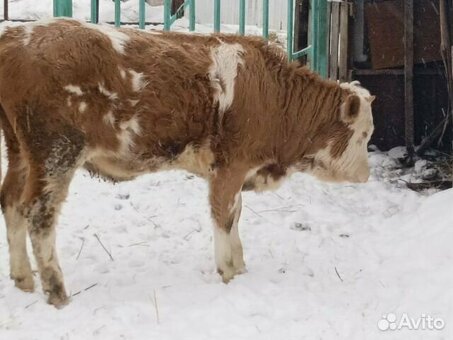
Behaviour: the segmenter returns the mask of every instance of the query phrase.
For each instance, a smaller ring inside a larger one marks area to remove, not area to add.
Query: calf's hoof
[[[69,299],[64,291],[64,290],[61,292],[50,292],[49,295],[48,300],[48,304],[53,305],[55,308],[60,309],[67,305],[69,303]]]
[[[229,268],[223,269],[217,268],[217,271],[218,273],[222,278],[223,283],[227,284],[230,280],[234,278],[235,273],[233,268]]]
[[[245,264],[244,266],[237,268],[236,267],[235,274],[238,275],[242,274],[247,273],[247,268],[246,270]]]
[[[34,280],[32,275],[27,276],[18,278],[14,278],[15,286],[25,292],[33,292],[34,290]]]
[[[54,306],[59,309],[63,307],[69,303],[69,299],[66,293],[64,286],[64,284],[60,282],[55,282],[49,281],[51,282],[46,283],[52,287],[45,289],[45,291],[48,295],[48,303]]]
[[[225,269],[223,269],[217,268],[217,271],[222,278],[222,281],[226,284],[234,278],[234,276],[248,272],[247,271],[244,265],[243,267],[235,269],[234,267],[228,267]]]

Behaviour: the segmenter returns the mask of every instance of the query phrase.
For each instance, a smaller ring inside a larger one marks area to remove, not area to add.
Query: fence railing
[[[286,43],[288,59],[292,60],[307,56],[308,62],[312,69],[325,77],[327,76],[328,66],[328,44],[330,11],[328,11],[328,0],[307,0],[310,4],[309,17],[310,29],[308,46],[299,50],[295,50],[294,45],[294,0],[287,0],[287,41]],[[189,31],[195,31],[195,12],[196,0],[180,0],[181,5],[172,11],[172,0],[163,0],[164,9],[163,16],[163,22],[164,30],[168,31],[183,11],[188,11],[189,23]],[[53,15],[72,17],[73,0],[53,0]],[[213,32],[221,32],[221,0],[213,0]],[[269,39],[269,0],[263,0],[262,27],[262,35],[264,39]],[[246,21],[246,0],[239,0],[239,34],[244,36]],[[139,0],[138,17],[138,24],[139,28],[144,29],[146,25],[146,9],[145,0]],[[90,21],[93,23],[99,23],[99,0],[91,0],[91,6]],[[120,27],[123,23],[121,20],[121,0],[114,0],[114,25]],[[8,21],[8,0],[4,0],[4,19]]]

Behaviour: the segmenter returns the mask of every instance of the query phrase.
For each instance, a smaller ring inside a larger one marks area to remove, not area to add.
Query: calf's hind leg
[[[46,148],[39,150],[30,150],[30,170],[25,186],[24,193],[23,214],[28,223],[28,229],[44,292],[48,294],[48,302],[57,307],[62,306],[68,302],[61,270],[59,264],[55,247],[55,224],[63,201],[66,197],[69,185],[76,169],[83,161],[82,154],[84,143],[83,134],[68,127],[60,127],[55,134],[44,129],[47,133],[45,143],[39,143]]]
[[[55,185],[48,189],[42,184],[46,182],[45,175],[37,173],[33,169],[27,181],[25,189],[25,199],[23,213],[28,223],[28,228],[33,250],[41,280],[44,292],[49,295],[48,302],[58,307],[67,303],[67,295],[64,287],[63,276],[59,264],[55,247],[56,234],[55,233],[55,227],[57,216],[59,212],[61,204],[65,197],[70,180],[69,178],[61,179],[55,182]]]
[[[26,245],[27,222],[22,213],[21,198],[27,175],[27,170],[26,165],[19,152],[14,152],[14,148],[10,146],[8,152],[8,169],[1,191],[0,200],[7,230],[7,237],[9,246],[10,266],[10,276],[15,282],[15,286],[25,291],[29,292],[34,290],[34,282],[30,263],[27,252]]]
[[[0,104],[0,120],[7,148],[8,162],[8,169],[1,188],[0,199],[1,206],[6,226],[9,249],[10,267],[10,276],[15,282],[15,286],[25,291],[34,291],[34,282],[30,262],[28,257],[26,244],[27,222],[21,211],[22,201],[22,196],[26,179],[28,174],[28,166],[15,133],[7,118],[2,106]]]

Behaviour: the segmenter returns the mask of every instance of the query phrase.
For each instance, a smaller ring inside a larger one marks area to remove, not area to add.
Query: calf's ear
[[[370,104],[371,103],[376,99],[376,96],[372,95],[371,96],[367,98],[367,100]]]
[[[350,123],[359,115],[360,105],[360,100],[359,96],[355,95],[349,95],[346,100],[343,104],[341,110],[341,116],[343,121],[349,123]]]

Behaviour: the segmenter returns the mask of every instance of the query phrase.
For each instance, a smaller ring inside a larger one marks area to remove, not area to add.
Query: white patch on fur
[[[237,274],[245,272],[245,264],[243,258],[243,251],[238,230],[238,222],[241,212],[242,198],[240,190],[234,197],[234,201],[230,210],[230,218],[233,217],[233,222],[229,231],[226,231],[223,227],[216,225],[214,227],[215,262],[216,260],[217,269],[221,272],[223,281],[227,282],[233,278]]]
[[[10,28],[18,27],[19,26],[23,27],[24,25],[24,23],[22,22],[2,22],[0,25],[0,38],[1,38],[3,34],[7,33],[7,32],[9,29]]]
[[[24,281],[19,283],[21,288],[29,291],[33,290],[34,285],[33,281],[33,277],[27,252],[26,246],[27,222],[23,215],[19,213],[19,210],[16,204],[12,206],[6,206],[4,216],[7,227],[7,236],[9,244],[10,267],[12,279],[20,279]]]
[[[34,26],[30,25],[24,25],[23,29],[24,33],[23,44],[26,46],[28,46],[31,40],[31,36],[33,32],[34,28]]]
[[[80,86],[73,85],[69,84],[70,85],[66,85],[64,88],[66,91],[77,96],[82,96],[83,94],[83,92]]]
[[[276,180],[271,176],[270,175],[266,176],[260,175],[257,174],[254,180],[254,191],[257,192],[270,191],[274,191],[280,187],[283,181],[286,177],[287,176],[283,176]]]
[[[121,132],[117,134],[117,137],[119,141],[120,146],[119,147],[119,153],[122,154],[127,154],[130,152],[134,145],[133,136],[130,130],[122,130]]]
[[[118,67],[120,74],[121,77],[124,81],[126,78],[126,71],[122,68],[120,66]]]
[[[143,31],[144,32],[155,35],[161,35],[162,33],[162,31],[158,30],[151,30],[153,29],[149,30]]]
[[[55,18],[49,18],[23,24],[24,35],[23,42],[25,46],[29,45],[30,41],[31,41],[31,37],[36,26],[37,27],[45,27],[50,25],[59,21],[68,20],[72,20],[69,18],[59,18],[53,17]]]
[[[348,181],[356,183],[367,182],[369,175],[369,171],[367,145],[374,129],[371,111],[371,104],[364,97],[360,97],[360,110],[358,116],[350,126],[353,131],[353,135],[350,138],[347,146],[343,153],[337,158],[333,158],[331,154],[332,143],[330,141],[326,148],[319,150],[314,156],[314,163],[315,167],[310,172],[321,180],[330,181]],[[368,133],[366,137],[362,136],[364,132]],[[323,164],[323,166],[316,165]]]
[[[139,101],[140,100],[135,100],[129,99],[128,101],[131,105],[131,106],[135,107]]]
[[[84,113],[86,111],[87,107],[87,103],[83,101],[79,103],[79,111],[80,113]]]
[[[234,94],[235,78],[237,77],[238,65],[244,65],[244,61],[241,56],[244,52],[243,46],[239,44],[229,44],[221,42],[221,44],[212,48],[211,51],[212,64],[209,69],[209,74],[212,86],[216,92],[214,100],[219,103],[219,107],[220,113],[224,113],[231,105],[234,99]]]
[[[98,86],[98,88],[101,94],[105,95],[107,97],[112,101],[117,99],[118,97],[117,93],[109,91],[105,86],[103,83],[99,83]]]
[[[130,73],[130,74],[132,78],[132,89],[134,92],[138,92],[142,90],[147,86],[148,82],[144,80],[144,74],[142,73],[137,72],[131,69],[127,71]]]
[[[371,96],[370,92],[366,89],[360,86],[360,82],[358,81],[351,81],[353,82],[348,82],[340,83],[340,87],[344,89],[350,90],[350,91],[359,96],[365,98],[367,98]]]
[[[141,135],[141,128],[137,117],[132,117],[130,120],[121,122],[119,126],[120,126],[121,132],[117,135],[120,143],[120,153],[128,153],[134,145],[134,136]]]
[[[131,120],[121,122],[120,124],[120,128],[123,130],[130,130],[136,134],[136,135],[140,135],[141,133],[141,128],[139,124],[138,118],[135,116],[130,119]]]
[[[244,183],[245,182],[248,180],[249,180],[255,176],[257,171],[263,166],[258,166],[248,171],[245,177]]]
[[[115,120],[115,118],[112,112],[113,111],[109,111],[108,113],[103,116],[103,120],[105,124],[109,125],[114,126]]]
[[[235,195],[235,202],[234,221],[232,227],[230,231],[230,240],[232,256],[234,271],[235,269],[235,274],[240,274],[246,272],[243,256],[243,251],[242,244],[240,239],[238,227],[238,223],[240,216],[242,205],[242,196],[240,192]]]
[[[339,158],[333,158],[331,154],[331,143],[329,143],[328,147],[318,151],[315,155],[315,159],[314,168],[310,172],[320,180],[331,182],[341,182],[345,181],[354,182],[364,182],[368,177],[368,164],[364,160],[360,160],[359,158],[361,150],[356,150],[350,141],[346,149]],[[366,155],[366,149],[362,150]],[[318,164],[323,164],[323,166],[316,165]]]
[[[195,149],[191,144],[186,145],[184,150],[171,164],[171,169],[183,169],[187,171],[195,174],[203,178],[208,178],[214,174],[215,172],[213,165],[215,162],[215,158],[210,146],[210,141],[208,140],[203,143]]]
[[[103,24],[97,24],[85,23],[84,25],[87,27],[100,32],[107,36],[110,40],[115,51],[121,54],[125,54],[125,47],[131,38],[126,34],[113,27],[109,25]]]
[[[367,144],[374,130],[371,105],[372,98],[368,90],[361,87],[358,81],[340,84],[341,88],[351,91],[355,95],[360,98],[359,114],[347,124],[353,133],[349,140],[345,150],[339,157],[333,158],[331,152],[333,142],[329,141],[326,148],[319,150],[316,154],[312,155],[313,159],[313,167],[309,172],[318,178],[325,181],[341,182],[346,181],[357,183],[366,182],[369,176],[369,170]],[[344,111],[344,106],[340,109]]]
[[[230,234],[225,231],[224,229],[214,225],[214,238],[215,256],[215,260],[217,267],[217,269],[221,271],[223,280],[227,282],[234,277],[235,273],[234,269],[232,265],[232,251],[230,238]]]
[[[0,39],[4,33],[10,28],[10,26],[3,24],[0,27]]]
[[[280,187],[284,180],[297,171],[295,167],[289,167],[286,171],[286,175],[282,176],[276,181],[272,176],[264,176],[257,173],[260,169],[271,163],[266,163],[258,167],[252,169],[248,171],[245,178],[244,183],[248,182],[253,185],[253,191],[258,192],[271,191],[275,191]]]
[[[239,200],[241,196],[241,193],[239,192],[237,193],[236,193],[234,197],[234,201],[229,208],[230,212],[230,213],[234,213],[235,209],[236,210]]]

